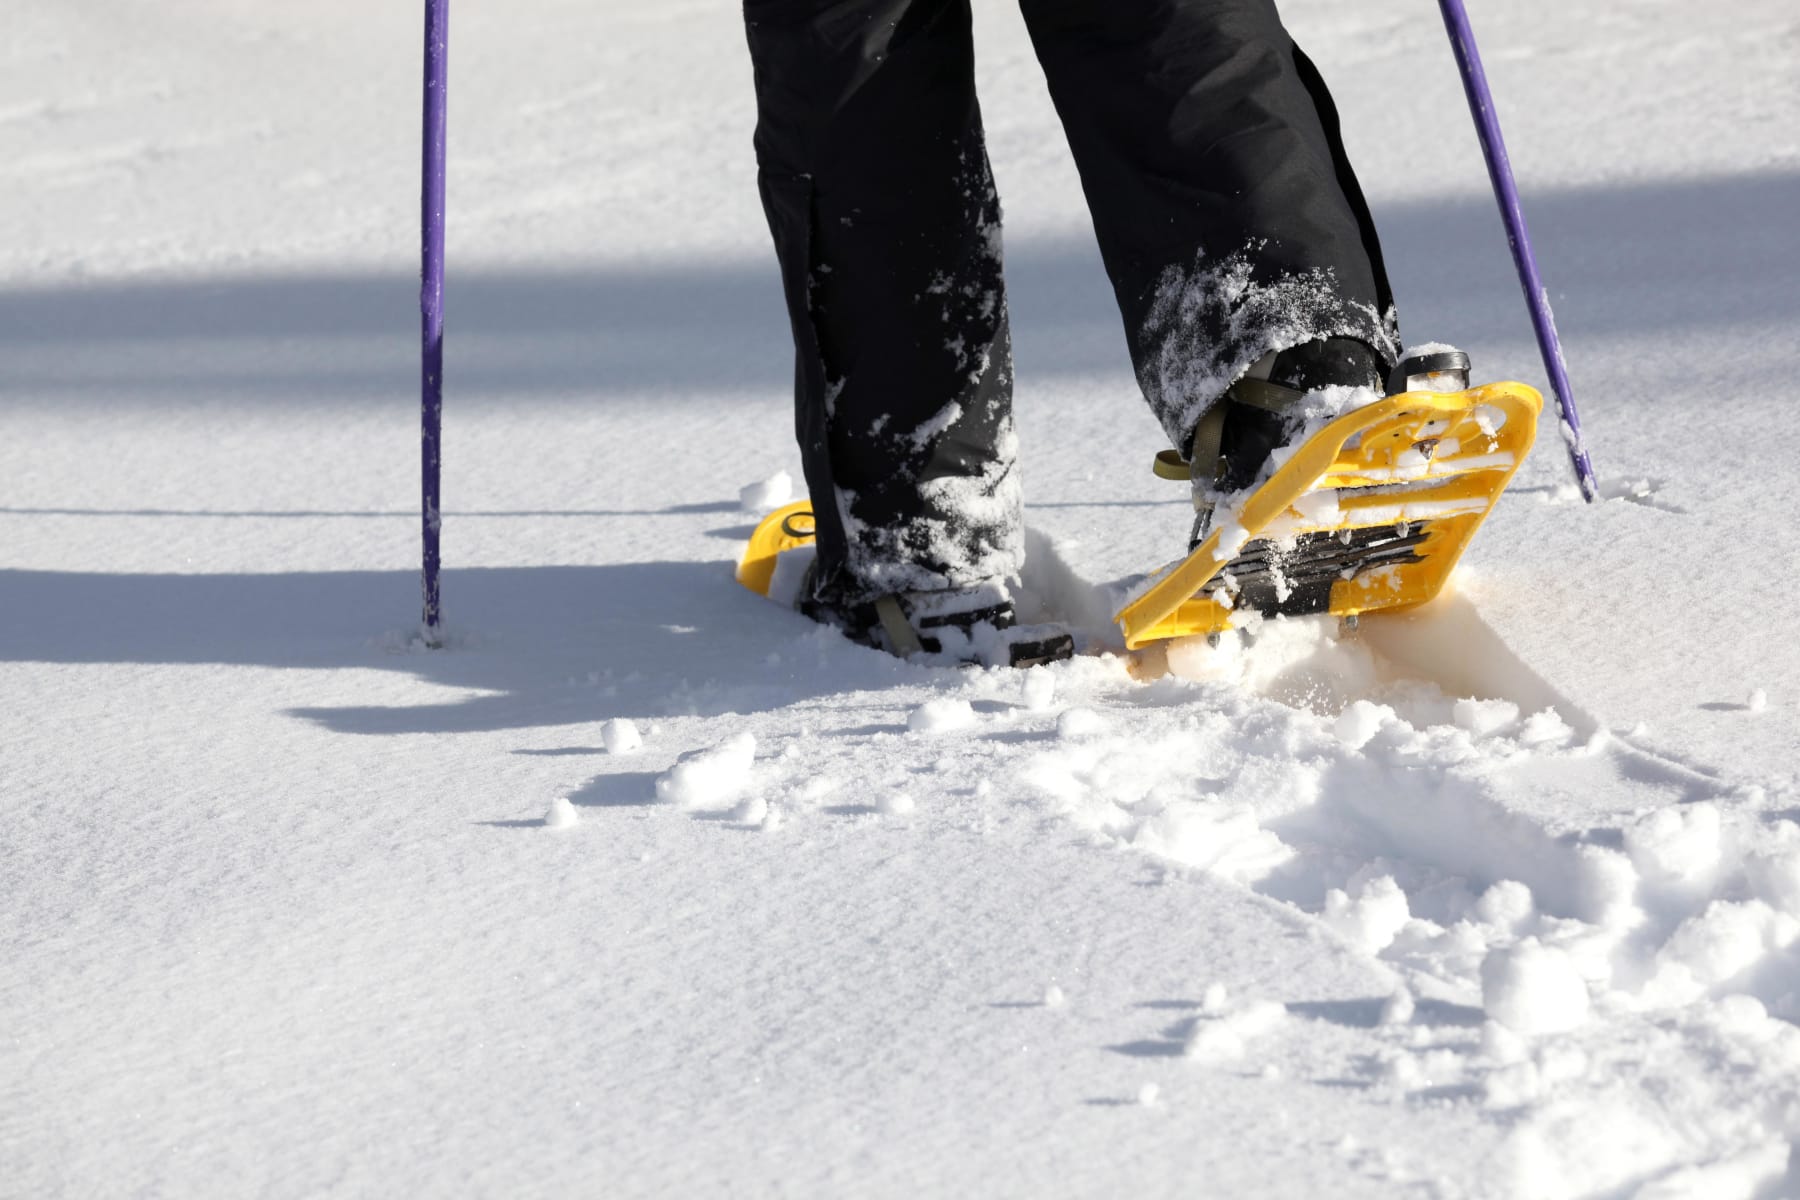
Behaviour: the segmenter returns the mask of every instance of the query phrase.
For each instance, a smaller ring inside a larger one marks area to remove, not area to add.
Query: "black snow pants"
[[[777,250],[796,349],[796,428],[819,535],[815,598],[850,605],[888,593],[973,588],[1017,573],[1022,559],[1022,520],[1011,412],[1012,360],[1001,260],[1000,215],[974,90],[969,0],[744,0],[759,115],[755,138],[761,195]],[[1326,336],[1357,337],[1391,362],[1396,350],[1393,308],[1373,224],[1341,144],[1335,110],[1320,75],[1283,29],[1272,0],[1022,0],[1023,12],[1081,178],[1141,389],[1174,445],[1185,453],[1198,418],[1263,354]]]

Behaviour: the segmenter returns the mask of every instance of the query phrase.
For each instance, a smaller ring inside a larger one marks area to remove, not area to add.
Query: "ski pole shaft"
[[[1463,0],[1439,0],[1524,294],[1541,354],[1561,418],[1561,428],[1583,499],[1591,503],[1598,497],[1598,486],[1585,444],[1546,287],[1541,281],[1526,222],[1487,80],[1483,69]]]
[[[422,267],[420,301],[422,321],[422,570],[423,618],[426,640],[435,644],[440,618],[440,447],[442,395],[445,226],[447,85],[447,0],[425,0],[421,224]]]

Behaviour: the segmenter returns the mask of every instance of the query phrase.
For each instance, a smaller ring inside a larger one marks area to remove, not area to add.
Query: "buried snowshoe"
[[[1198,515],[1188,557],[1160,571],[1115,617],[1129,650],[1188,635],[1212,635],[1265,617],[1328,613],[1353,620],[1366,612],[1412,608],[1436,597],[1467,545],[1533,445],[1542,396],[1522,383],[1467,387],[1468,357],[1446,346],[1414,351],[1395,368],[1386,396],[1326,419],[1320,428],[1294,427],[1308,402],[1333,393],[1306,393],[1261,379],[1241,379],[1196,434],[1194,456],[1159,455],[1158,474],[1179,478],[1211,468],[1214,473],[1195,487]],[[1272,424],[1292,440],[1252,450],[1253,466],[1231,453],[1233,426],[1252,431],[1244,443]],[[1255,413],[1276,413],[1274,422]]]
[[[1073,637],[1057,625],[1018,625],[1011,596],[999,585],[942,592],[901,593],[850,606],[828,605],[814,598],[810,575],[816,529],[810,501],[798,501],[768,514],[758,525],[737,567],[736,580],[751,591],[794,607],[816,621],[836,627],[852,640],[906,658],[918,655],[943,663],[1024,667],[1066,659],[1074,653]]]

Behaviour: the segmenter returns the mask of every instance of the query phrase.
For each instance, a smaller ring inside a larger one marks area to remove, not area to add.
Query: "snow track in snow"
[[[887,819],[889,793],[964,794],[957,819],[984,823],[1025,812],[1058,817],[1106,845],[1239,886],[1315,921],[1322,934],[1386,967],[1392,992],[1349,1005],[1252,997],[1225,1013],[1197,1011],[1164,1030],[1163,1043],[1201,1070],[1241,1064],[1252,1041],[1264,1057],[1311,1021],[1352,1027],[1361,1053],[1341,1061],[1275,1054],[1309,1079],[1342,1081],[1396,1104],[1473,1104],[1506,1129],[1494,1167],[1505,1194],[1575,1197],[1599,1193],[1685,1194],[1695,1178],[1718,1195],[1757,1196],[1786,1170],[1788,1140],[1800,1132],[1800,952],[1800,827],[1782,821],[1770,835],[1765,796],[1754,783],[1657,753],[1644,739],[1612,734],[1509,651],[1466,597],[1451,596],[1413,616],[1372,617],[1343,639],[1328,618],[1266,623],[1251,650],[1196,641],[1171,647],[1166,677],[1142,684],[1119,657],[1088,657],[1034,671],[928,671],[918,680],[934,697],[891,726],[820,727],[830,740],[791,750],[769,765],[768,792],[804,820],[824,812]],[[1111,591],[1086,585],[1043,538],[1034,536],[1028,588],[1039,608],[1083,624],[1108,607]],[[852,711],[878,697],[840,697]]]

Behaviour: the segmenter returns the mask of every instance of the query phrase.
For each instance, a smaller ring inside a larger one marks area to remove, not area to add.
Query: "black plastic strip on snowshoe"
[[[1233,608],[1251,608],[1267,616],[1295,616],[1329,611],[1332,585],[1370,570],[1423,561],[1415,548],[1427,539],[1428,523],[1409,523],[1404,534],[1394,525],[1355,530],[1347,541],[1337,532],[1322,532],[1299,535],[1293,548],[1286,550],[1265,541],[1254,541],[1204,587],[1208,594],[1224,591],[1234,598]]]

